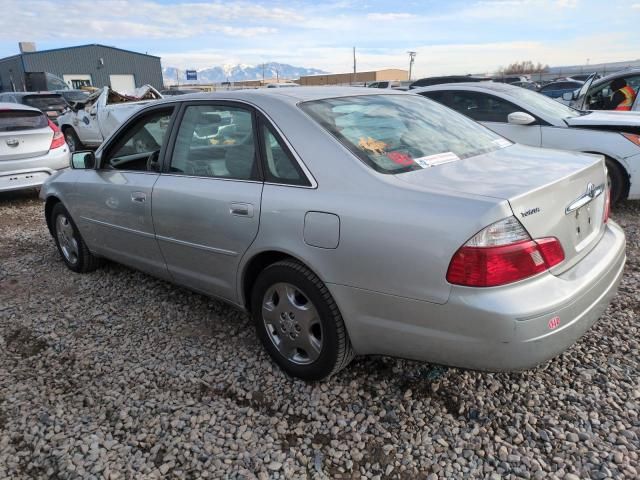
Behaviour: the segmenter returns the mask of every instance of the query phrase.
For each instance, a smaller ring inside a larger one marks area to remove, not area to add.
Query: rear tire
[[[289,375],[309,381],[317,381],[330,377],[348,365],[353,358],[354,353],[342,317],[334,300],[323,282],[310,270],[299,262],[291,260],[284,260],[266,267],[259,275],[253,287],[251,298],[252,313],[257,333],[265,348],[275,362]]]
[[[607,169],[607,180],[610,190],[610,199],[611,205],[614,205],[626,198],[626,191],[627,185],[625,179],[625,175],[621,167],[613,160],[609,158],[605,158],[605,161]]]
[[[61,203],[57,203],[52,210],[50,222],[54,239],[59,252],[63,260],[69,269],[78,273],[85,273],[93,271],[99,266],[99,259],[92,254],[87,247],[69,213]]]
[[[63,133],[67,144],[71,153],[78,151],[84,150],[84,146],[79,139],[75,131],[72,127],[67,127]]]

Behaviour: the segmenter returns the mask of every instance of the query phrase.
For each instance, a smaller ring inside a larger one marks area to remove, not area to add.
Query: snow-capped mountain
[[[232,82],[246,80],[257,80],[263,78],[263,65],[254,65],[238,64],[236,65],[226,65],[207,68],[197,70],[197,83],[217,83],[229,81]],[[298,67],[287,64],[273,62],[264,64],[264,79],[278,78],[283,79],[296,79],[301,76],[328,73],[321,70],[312,68]],[[163,76],[166,84],[186,82],[185,70],[172,67],[163,67]]]

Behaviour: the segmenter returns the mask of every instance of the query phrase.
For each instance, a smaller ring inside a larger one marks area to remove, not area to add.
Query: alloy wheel
[[[264,296],[262,304],[262,317],[269,338],[280,354],[293,363],[300,365],[308,365],[317,360],[322,350],[323,342],[323,335],[321,321],[317,310],[308,297],[298,288],[288,283],[276,283],[267,290]]]
[[[76,264],[78,260],[79,248],[78,243],[75,237],[75,233],[72,225],[67,215],[59,214],[56,220],[56,235],[61,250],[66,260],[71,264]]]

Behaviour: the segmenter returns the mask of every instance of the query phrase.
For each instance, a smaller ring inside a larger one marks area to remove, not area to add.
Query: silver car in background
[[[56,125],[42,112],[38,109],[14,103],[0,103],[0,192],[5,191],[17,190],[40,186],[45,180],[58,171],[69,167],[70,159],[70,153],[62,134]]]
[[[477,369],[506,370],[529,368],[564,351],[598,319],[615,293],[625,264],[625,236],[608,215],[608,193],[603,157],[515,145],[465,117],[420,96],[391,90],[344,88],[297,88],[187,95],[150,104],[134,114],[95,152],[75,152],[71,169],[48,182],[42,190],[46,221],[67,266],[75,272],[92,271],[102,256],[231,303],[252,314],[259,337],[272,357],[287,373],[309,380],[325,379],[347,365],[354,355],[383,354]]]

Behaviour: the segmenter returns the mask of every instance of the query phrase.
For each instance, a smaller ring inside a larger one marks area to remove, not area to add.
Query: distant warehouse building
[[[80,88],[84,86],[102,87],[109,86],[118,91],[129,91],[146,84],[149,84],[160,90],[163,85],[160,57],[140,53],[102,45],[94,44],[39,51],[37,52],[33,43],[21,42],[20,53],[0,60],[0,91],[23,91],[56,90],[64,88],[63,82],[69,88]]]
[[[353,73],[325,74],[306,76],[301,76],[298,82],[300,85],[307,86],[330,85],[335,85],[355,83],[368,83],[380,81],[404,81],[408,80],[408,71],[400,69],[382,69],[384,70],[369,71]]]

